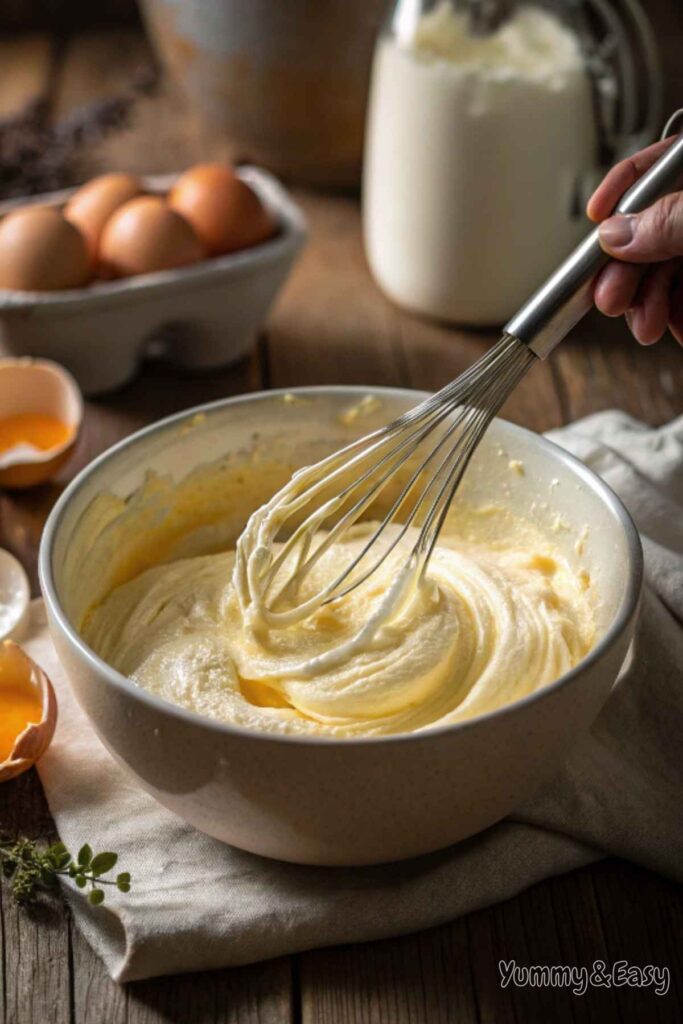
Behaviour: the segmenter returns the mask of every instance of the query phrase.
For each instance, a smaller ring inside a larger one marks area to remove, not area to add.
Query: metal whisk
[[[402,559],[390,594],[382,607],[394,612],[426,572],[427,566],[455,493],[472,456],[492,419],[535,360],[545,358],[591,307],[594,277],[608,259],[600,248],[596,228],[507,324],[499,342],[456,380],[390,424],[358,440],[316,464],[296,472],[289,483],[251,517],[237,545],[234,583],[245,614],[269,627],[283,627],[306,618],[324,604],[340,598],[364,583],[395,550]],[[683,171],[683,134],[630,190],[619,203],[618,212],[637,213],[674,186]],[[333,579],[316,589],[310,585],[311,572],[332,545],[347,538],[350,527],[381,501],[390,484],[394,489],[373,533],[350,555],[349,560]],[[302,587],[308,579],[309,585],[301,598]]]

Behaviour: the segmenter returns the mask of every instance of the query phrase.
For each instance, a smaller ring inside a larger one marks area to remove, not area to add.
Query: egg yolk
[[[36,414],[21,414],[8,417],[0,418],[0,454],[20,445],[26,444],[43,451],[51,449],[66,442],[71,436],[73,428],[53,416]]]
[[[0,763],[9,758],[13,750],[17,738],[30,723],[40,723],[42,716],[42,705],[40,696],[28,681],[0,681]]]

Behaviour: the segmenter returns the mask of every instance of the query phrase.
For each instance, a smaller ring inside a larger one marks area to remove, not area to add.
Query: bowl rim
[[[595,646],[575,666],[552,682],[517,700],[468,719],[416,731],[378,736],[359,736],[341,737],[267,732],[212,718],[166,700],[144,689],[104,661],[88,646],[69,621],[58,597],[52,574],[52,550],[63,517],[70,502],[92,474],[122,452],[199,414],[206,415],[229,406],[268,400],[289,394],[364,396],[369,393],[397,397],[415,396],[419,402],[431,393],[408,388],[353,385],[314,385],[253,392],[221,399],[191,407],[149,424],[108,448],[82,469],[63,491],[50,513],[41,536],[38,565],[40,587],[54,621],[93,671],[104,677],[108,684],[157,711],[195,726],[202,726],[214,733],[266,742],[295,744],[335,749],[391,743],[417,743],[478,727],[485,722],[519,712],[528,706],[543,701],[571,683],[600,659],[630,625],[638,609],[643,581],[643,554],[641,540],[632,518],[619,497],[601,478],[575,456],[544,436],[512,422],[495,417],[515,434],[529,436],[568,466],[589,488],[603,499],[623,530],[631,565],[627,583],[613,621]]]

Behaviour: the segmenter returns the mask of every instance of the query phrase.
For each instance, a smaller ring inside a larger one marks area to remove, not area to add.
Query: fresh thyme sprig
[[[131,879],[129,872],[121,872],[113,880],[102,877],[114,869],[119,856],[111,851],[94,854],[90,845],[84,844],[74,859],[63,843],[59,842],[43,849],[35,841],[23,838],[10,841],[0,841],[0,862],[4,875],[11,879],[11,891],[17,902],[24,905],[35,903],[40,890],[54,889],[59,876],[71,878],[79,889],[89,888],[87,899],[94,907],[102,904],[106,896],[102,885],[114,885],[123,893],[129,892]]]

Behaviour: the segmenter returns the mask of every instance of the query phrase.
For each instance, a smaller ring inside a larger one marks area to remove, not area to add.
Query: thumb
[[[661,261],[683,255],[683,192],[679,191],[665,196],[640,214],[630,215],[618,214],[603,221],[599,227],[599,238],[603,250],[619,260],[638,263],[647,263]]]

